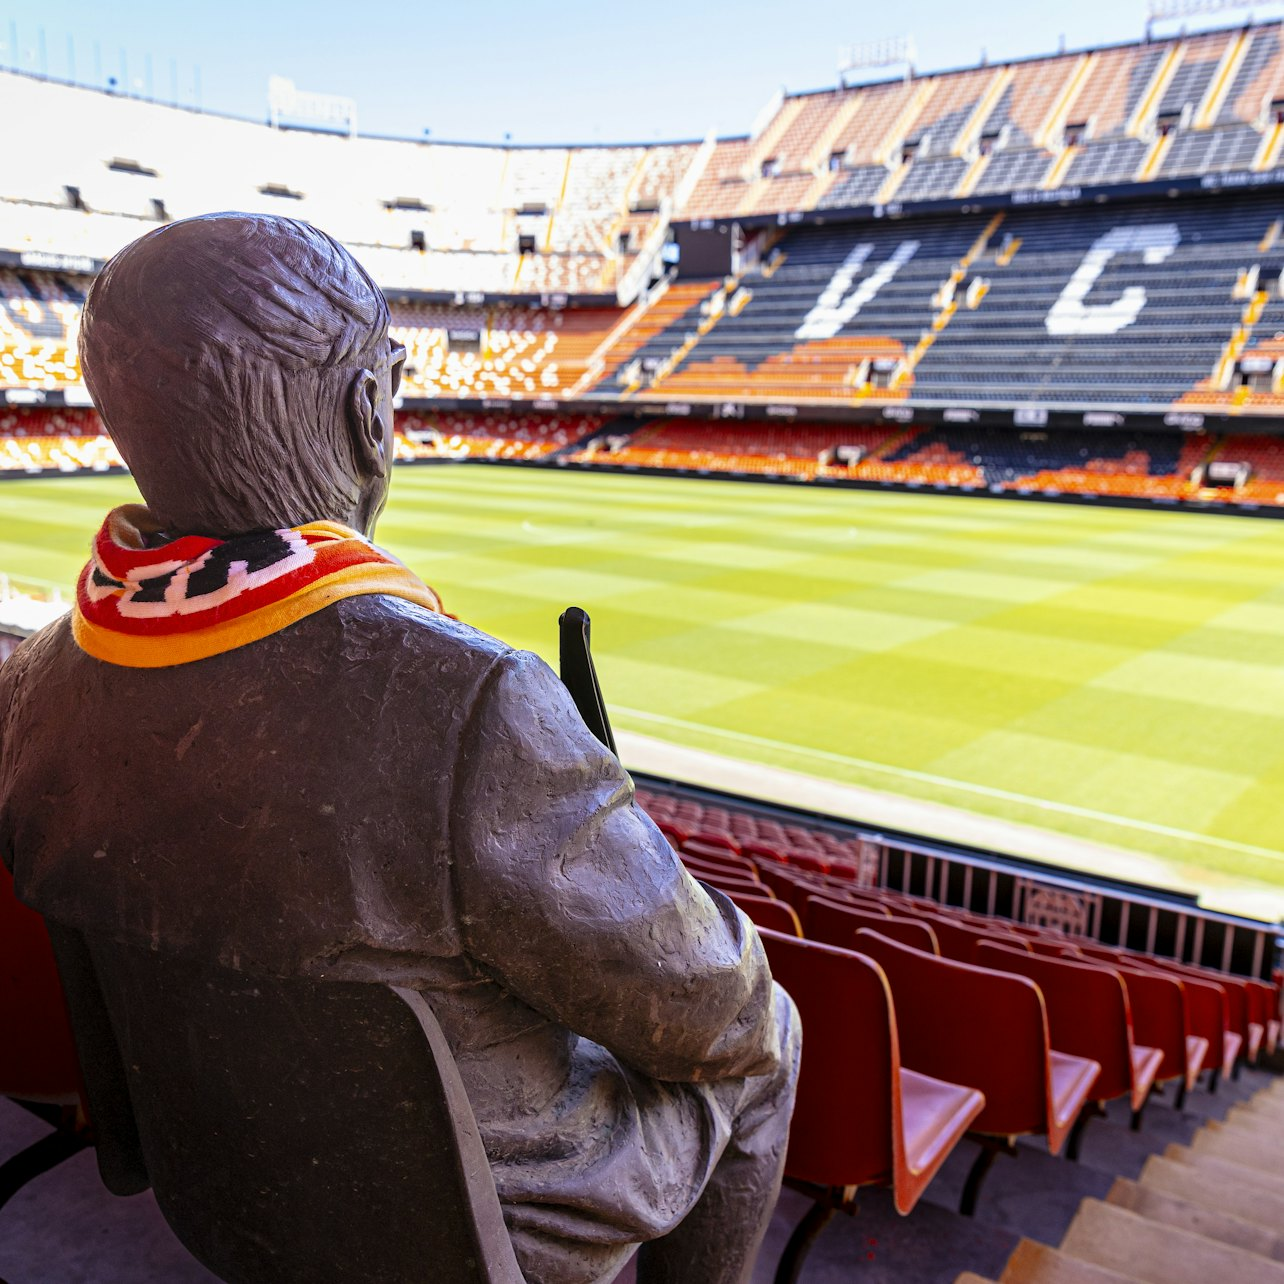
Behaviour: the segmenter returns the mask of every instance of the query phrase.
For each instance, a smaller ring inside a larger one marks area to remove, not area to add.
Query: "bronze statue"
[[[755,929],[725,897],[693,881],[633,797],[630,778],[585,727],[563,687],[545,664],[445,615],[431,590],[367,542],[388,494],[394,396],[404,351],[388,338],[389,312],[379,289],[344,249],[308,225],[276,217],[218,214],[168,225],[131,244],[97,278],[85,308],[81,341],[85,379],[148,504],[111,514],[80,584],[76,614],[41,631],[0,668],[0,850],[22,898],[54,923],[177,958],[281,976],[395,984],[424,994],[446,1034],[476,1116],[521,1268],[537,1284],[610,1281],[640,1243],[639,1280],[713,1284],[747,1280],[779,1186],[797,1069],[799,1031],[791,1000],[772,982]]]

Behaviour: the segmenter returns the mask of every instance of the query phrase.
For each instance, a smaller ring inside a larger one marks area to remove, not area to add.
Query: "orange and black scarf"
[[[439,614],[443,609],[436,593],[401,563],[346,526],[326,520],[288,529],[248,533],[226,541],[200,536],[184,536],[151,548],[148,543],[161,532],[149,511],[140,505],[126,505],[110,512],[94,541],[91,559],[78,580],[73,626],[75,640],[83,650],[102,661],[137,668],[167,667],[202,659],[257,641],[341,599],[364,594],[384,594],[406,599]]]

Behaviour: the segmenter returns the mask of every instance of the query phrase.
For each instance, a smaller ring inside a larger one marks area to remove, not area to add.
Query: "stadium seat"
[[[856,948],[875,960],[886,972],[899,1015],[901,1051],[906,1065],[921,1072],[972,1086],[985,1095],[986,1105],[972,1127],[985,1140],[964,1189],[959,1211],[972,1215],[981,1184],[997,1152],[1012,1153],[1012,1139],[1023,1134],[1046,1135],[1051,1154],[1058,1154],[1090,1097],[1101,1068],[1095,1061],[1050,1049],[1044,1001],[1036,984],[1025,977],[992,971],[948,958],[940,958],[893,941],[868,928],[857,931]]]
[[[1022,950],[1030,950],[1026,939],[1008,931],[996,920],[989,921],[984,928],[978,928],[959,917],[938,912],[933,913],[920,909],[906,912],[929,925],[936,934],[941,955],[963,962],[974,963],[977,949],[982,942],[1006,944]]]
[[[1140,1126],[1141,1114],[1164,1056],[1160,1049],[1136,1043],[1128,995],[1122,978],[1108,967],[1066,959],[1056,959],[984,941],[976,949],[976,965],[1026,976],[1039,986],[1047,1012],[1050,1044],[1054,1049],[1096,1061],[1102,1069],[1093,1089],[1093,1100],[1100,1104],[1125,1096],[1130,1100],[1133,1130]]]
[[[743,910],[757,926],[801,938],[804,934],[797,915],[791,906],[768,895],[759,895],[733,890],[727,893],[730,899]]]
[[[1227,1030],[1239,1039],[1230,1054],[1229,1068],[1223,1067],[1224,1074],[1230,1075],[1236,1071],[1240,1055],[1251,1064],[1256,1061],[1265,1033],[1264,1025],[1253,1019],[1251,1009],[1255,1006],[1250,999],[1248,982],[1245,978],[1179,964],[1157,957],[1151,961],[1164,969],[1220,986],[1225,993],[1227,1013]]]
[[[685,848],[679,852],[680,858],[687,867],[716,871],[726,875],[753,882],[762,882],[757,866],[751,861],[712,849],[700,856]]]
[[[1271,985],[1257,980],[1249,980],[1246,982],[1252,1018],[1261,1025],[1263,1030],[1262,1047],[1267,1056],[1273,1056],[1278,1046],[1281,1024],[1279,1012],[1279,995]]]
[[[843,904],[814,896],[808,896],[803,919],[806,938],[849,949],[855,948],[855,933],[862,927],[870,928],[889,938],[933,954],[940,954],[934,930],[924,921],[906,917],[896,917],[877,906],[864,907],[853,904]]]
[[[868,1185],[890,1186],[897,1211],[908,1215],[930,1181],[986,1104],[979,1090],[902,1066],[899,1052],[897,1015],[887,981],[877,963],[859,954],[764,929],[762,935],[774,977],[792,994],[807,1032],[785,1167],[786,1181],[810,1193],[817,1202],[795,1230],[775,1275],[778,1284],[796,1280],[808,1248],[835,1210],[854,1211],[856,1188]]]
[[[248,985],[244,974],[93,938],[50,924],[50,934],[64,981],[99,1139],[100,1173],[112,1193],[131,1194],[152,1185],[161,1212],[189,1251],[220,1279],[306,1284],[323,1279],[420,1279],[427,1263],[448,1261],[459,1284],[520,1284],[521,1278],[477,1127],[455,1063],[431,1008],[417,991],[387,986],[256,975]],[[380,1074],[370,1075],[371,1049],[378,1047]]]
[[[81,1093],[80,1074],[63,995],[43,918],[16,900],[11,874],[0,863],[0,1095],[8,1096],[54,1129],[0,1165],[0,1206],[26,1183],[89,1144],[90,1138]]]
[[[694,877],[711,887],[715,887],[729,895],[735,893],[758,896],[764,891],[760,884],[748,879],[740,878],[725,873],[692,871]]]

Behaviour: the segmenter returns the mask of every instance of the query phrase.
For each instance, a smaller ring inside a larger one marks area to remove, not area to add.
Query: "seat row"
[[[776,1280],[795,1280],[814,1237],[836,1211],[854,1212],[857,1189],[869,1185],[890,1186],[898,1211],[907,1214],[956,1145],[966,1137],[980,1145],[962,1192],[960,1212],[974,1213],[986,1174],[998,1154],[1013,1154],[1017,1136],[1044,1136],[1050,1152],[1077,1159],[1084,1128],[1111,1100],[1126,1100],[1135,1130],[1142,1127],[1144,1107],[1153,1093],[1172,1093],[1177,1108],[1202,1077],[1212,1092],[1219,1078],[1278,1045],[1281,995],[1273,986],[1098,945],[867,885],[846,865],[707,829],[688,833],[664,819],[660,822],[692,876],[723,892],[757,924],[774,974],[798,1004],[807,1040],[785,1173],[788,1183],[812,1196],[814,1205],[795,1230]]]

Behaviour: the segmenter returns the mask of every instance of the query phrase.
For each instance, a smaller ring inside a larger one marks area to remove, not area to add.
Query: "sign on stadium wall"
[[[588,397],[575,399],[505,400],[501,399],[407,398],[403,407],[409,411],[463,411],[555,408],[562,415],[606,415],[633,418],[684,418],[745,421],[796,420],[808,423],[903,424],[1080,430],[1084,428],[1124,432],[1173,430],[1213,432],[1231,430],[1284,435],[1284,416],[1232,416],[1224,412],[1187,410],[1173,406],[1114,410],[1064,406],[996,405],[971,406],[906,400],[888,404],[802,404],[770,402],[643,401]]]

